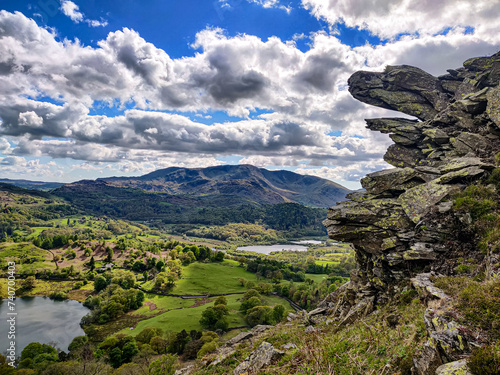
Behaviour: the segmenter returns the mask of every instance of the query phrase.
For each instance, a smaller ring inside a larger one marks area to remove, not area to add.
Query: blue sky
[[[347,78],[357,70],[382,70],[386,65],[405,64],[415,65],[436,75],[458,66],[469,57],[493,54],[500,49],[500,36],[497,16],[500,12],[500,3],[487,0],[446,0],[436,3],[426,1],[310,0],[291,1],[275,0],[157,0],[139,1],[55,0],[17,1],[3,0],[0,13],[0,177],[69,182],[84,178],[96,178],[115,175],[137,175],[172,166],[197,167],[233,163],[247,163],[271,169],[286,169],[331,179],[350,188],[358,188],[360,178],[367,173],[389,167],[381,159],[390,142],[386,136],[366,131],[363,118],[398,114],[364,105],[352,99],[347,91]]]

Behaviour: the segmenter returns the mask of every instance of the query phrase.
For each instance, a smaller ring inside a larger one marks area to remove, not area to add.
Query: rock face
[[[406,66],[390,66],[383,72],[357,72],[349,78],[349,90],[356,99],[375,106],[399,111],[418,118],[414,120],[399,118],[366,119],[368,129],[389,134],[394,143],[383,158],[395,168],[370,174],[360,181],[367,192],[356,192],[348,195],[349,200],[329,209],[328,216],[324,223],[331,239],[353,243],[355,248],[358,268],[352,275],[348,288],[351,293],[337,298],[334,304],[344,306],[337,314],[349,319],[348,309],[354,315],[369,312],[371,307],[385,302],[399,284],[422,272],[443,271],[443,260],[452,258],[450,244],[457,240],[459,235],[452,225],[458,220],[453,213],[451,201],[453,195],[479,179],[488,175],[495,166],[494,156],[500,151],[500,52],[490,57],[469,59],[462,68],[451,70],[445,76],[435,77],[417,68]]]

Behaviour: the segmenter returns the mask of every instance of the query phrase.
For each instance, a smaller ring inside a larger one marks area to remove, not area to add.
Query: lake
[[[245,246],[239,247],[235,250],[251,251],[267,255],[275,251],[291,250],[294,251],[307,251],[308,248],[305,246],[294,244],[275,244],[277,245],[255,246]]]
[[[89,313],[89,309],[83,306],[80,302],[72,300],[56,301],[50,299],[46,297],[24,297],[15,299],[15,308],[17,313],[16,320],[16,355],[20,356],[23,348],[32,342],[38,342],[48,344],[54,344],[59,349],[66,351],[73,338],[85,334],[79,324],[82,317]],[[0,318],[2,322],[0,325],[0,353],[4,353],[8,348],[8,344],[11,340],[8,339],[8,324],[5,323],[8,317],[8,307],[7,300],[3,300],[0,304]]]

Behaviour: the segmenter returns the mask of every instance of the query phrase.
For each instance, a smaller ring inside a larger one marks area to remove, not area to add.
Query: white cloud
[[[241,163],[298,167],[323,176],[336,176],[348,182],[380,166],[382,156],[390,142],[387,136],[366,130],[364,119],[395,114],[378,108],[370,107],[354,100],[347,91],[347,79],[356,70],[382,70],[386,64],[408,64],[418,66],[435,74],[445,74],[445,69],[458,67],[468,57],[496,53],[500,43],[500,26],[493,22],[468,34],[458,27],[443,35],[408,36],[377,46],[366,45],[354,48],[344,45],[337,37],[321,32],[311,35],[311,50],[302,53],[292,41],[284,42],[274,36],[265,41],[250,35],[227,36],[221,29],[207,29],[199,32],[193,45],[197,52],[195,56],[173,59],[168,53],[143,39],[136,31],[128,29],[112,32],[95,47],[83,46],[77,41],[58,41],[54,33],[41,27],[20,13],[0,12],[0,135],[15,141],[15,145],[5,149],[13,156],[65,158],[85,162],[115,163],[129,172],[142,162],[153,168],[176,165],[215,165],[222,158],[234,155],[242,158]],[[208,125],[194,121],[182,114],[189,112],[208,118],[218,111],[242,118],[238,121]],[[100,106],[133,107],[116,117],[89,115],[89,111]],[[257,109],[270,111],[253,119],[249,116]],[[42,97],[48,97],[61,104],[49,103]],[[484,32],[495,27],[497,32]],[[112,169],[97,164],[96,168]]]
[[[304,7],[317,17],[325,19],[332,25],[342,22],[347,26],[352,28],[359,27],[383,38],[392,38],[403,33],[418,33],[422,35],[431,35],[443,32],[446,28],[465,27],[472,27],[482,31],[496,29],[497,17],[500,12],[500,2],[493,0],[442,0],[438,1],[430,0],[397,0],[393,1],[381,0],[301,0]]]
[[[84,17],[84,16],[79,10],[79,6],[72,2],[73,1],[66,0],[61,3],[61,9],[63,13],[76,23],[83,21]]]
[[[74,23],[86,22],[89,26],[94,27],[104,27],[108,25],[107,21],[103,19],[99,20],[93,20],[85,18],[84,14],[79,10],[79,6],[73,2],[68,0],[63,0],[60,8],[63,13],[71,19]]]

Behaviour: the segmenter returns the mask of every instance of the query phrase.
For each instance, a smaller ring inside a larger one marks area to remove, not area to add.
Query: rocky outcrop
[[[417,68],[406,66],[388,66],[384,72],[357,72],[349,78],[349,90],[354,97],[363,102],[380,107],[400,111],[417,119],[383,118],[365,120],[369,129],[388,134],[394,142],[383,158],[395,168],[369,174],[360,181],[366,191],[351,193],[348,200],[330,208],[325,222],[330,238],[352,243],[355,249],[358,266],[349,283],[347,296],[337,296],[333,303],[339,308],[334,313],[346,319],[369,312],[372,307],[383,303],[403,284],[418,273],[434,271],[446,273],[446,263],[453,260],[453,244],[460,234],[455,225],[457,221],[452,208],[452,196],[470,184],[488,175],[495,166],[494,156],[500,151],[500,52],[490,57],[469,59],[462,68],[448,70],[448,74],[435,77]]]
[[[239,364],[233,372],[233,375],[252,374],[257,374],[263,368],[269,365],[274,361],[284,355],[284,352],[278,350],[273,347],[270,343],[263,341],[259,347],[246,358],[243,362]]]

